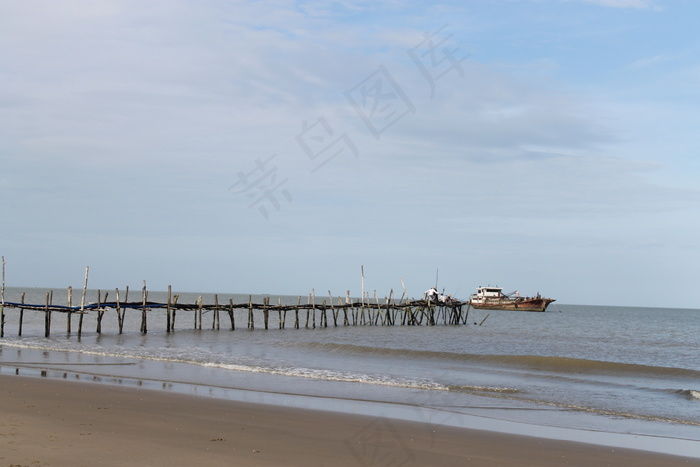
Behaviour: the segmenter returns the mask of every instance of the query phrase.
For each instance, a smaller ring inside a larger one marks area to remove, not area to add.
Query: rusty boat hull
[[[546,298],[531,298],[527,297],[519,298],[513,298],[500,297],[496,298],[488,298],[476,301],[470,299],[469,304],[472,308],[479,309],[508,310],[538,312],[544,312],[550,303],[554,302],[556,299]]]

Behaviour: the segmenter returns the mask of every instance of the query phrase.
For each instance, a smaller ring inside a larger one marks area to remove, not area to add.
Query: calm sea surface
[[[0,340],[0,373],[39,376],[132,385],[253,401],[369,413],[455,425],[626,445],[614,436],[638,440],[647,448],[700,457],[700,310],[562,305],[555,303],[544,313],[471,310],[468,326],[335,326],[329,317],[329,328],[303,329],[293,329],[293,311],[287,314],[286,329],[278,329],[277,312],[271,313],[269,330],[263,330],[261,312],[252,331],[246,329],[247,312],[236,311],[236,331],[231,331],[227,313],[221,313],[221,331],[212,330],[213,313],[205,314],[203,330],[194,330],[194,312],[178,311],[175,333],[165,333],[164,310],[149,311],[147,335],[140,333],[141,310],[127,310],[125,333],[118,336],[116,312],[107,311],[98,336],[94,311],[85,318],[82,338],[76,336],[78,316],[72,316],[72,335],[66,333],[66,314],[53,313],[51,338],[44,338],[44,313],[25,310],[23,337],[17,337],[19,310],[6,308],[5,337]],[[27,303],[45,303],[46,289],[7,289],[5,301],[18,301],[22,291]],[[220,294],[219,303],[247,302],[248,296]],[[66,304],[66,290],[54,290],[53,303]],[[199,294],[182,293],[178,303],[194,303]],[[149,292],[150,301],[166,301],[165,294]],[[297,297],[280,297],[283,303],[297,303]],[[204,294],[204,303],[213,303],[214,295]],[[91,290],[88,299],[96,301],[96,292]]]

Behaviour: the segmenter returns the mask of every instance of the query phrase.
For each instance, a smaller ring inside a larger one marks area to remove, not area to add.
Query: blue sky
[[[4,225],[0,253],[6,257],[8,286],[81,286],[84,266],[91,266],[91,287],[107,289],[148,282],[150,289],[273,294],[359,294],[364,265],[366,290],[383,296],[405,284],[410,295],[419,296],[439,278],[439,288],[465,299],[478,285],[497,285],[526,294],[542,293],[563,303],[700,307],[695,296],[700,275],[700,167],[696,134],[700,118],[700,43],[695,22],[700,15],[700,3],[688,0],[480,0],[445,2],[357,1],[320,2],[126,1],[0,1],[0,217]]]

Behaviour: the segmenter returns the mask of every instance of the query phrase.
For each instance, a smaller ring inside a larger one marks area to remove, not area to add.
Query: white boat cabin
[[[501,297],[503,288],[498,287],[479,287],[476,294],[477,296],[486,297]]]
[[[478,287],[476,293],[471,296],[471,301],[474,303],[483,303],[490,299],[497,299],[503,297],[502,288],[498,287],[493,287],[489,286],[487,287]]]

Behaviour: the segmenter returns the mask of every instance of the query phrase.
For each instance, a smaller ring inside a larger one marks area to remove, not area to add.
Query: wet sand
[[[242,465],[251,466],[540,466],[679,466],[700,465],[700,459],[678,457],[646,452],[476,430],[456,428],[348,414],[237,402],[151,390],[18,376],[2,375],[0,379],[0,466],[188,466]]]

